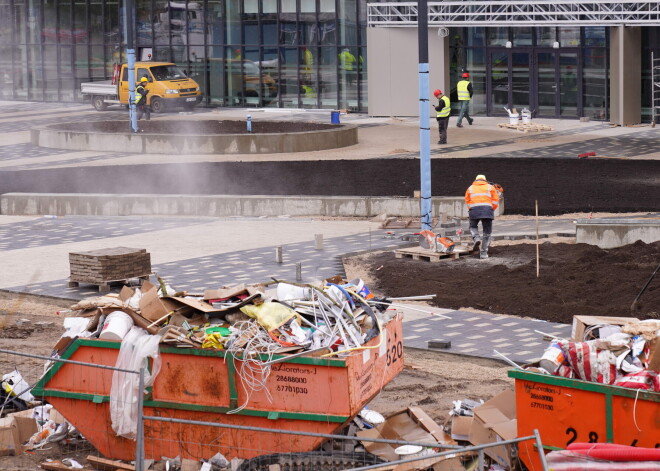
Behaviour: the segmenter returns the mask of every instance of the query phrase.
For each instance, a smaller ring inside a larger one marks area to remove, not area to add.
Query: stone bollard
[[[323,250],[323,234],[315,234],[315,246],[316,250]]]
[[[282,246],[276,246],[275,249],[275,259],[276,263],[283,263],[283,255]]]

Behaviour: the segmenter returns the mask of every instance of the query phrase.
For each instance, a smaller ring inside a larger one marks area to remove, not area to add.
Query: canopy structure
[[[660,26],[660,0],[650,1],[625,0],[621,1],[597,0],[509,0],[505,1],[473,0],[428,2],[428,26],[488,26],[492,27],[511,26]],[[389,3],[368,3],[368,25],[372,27],[387,26],[413,27],[417,25],[418,8],[416,2],[393,2]]]

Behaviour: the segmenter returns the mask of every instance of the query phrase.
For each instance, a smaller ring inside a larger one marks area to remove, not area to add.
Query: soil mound
[[[639,299],[635,311],[631,313],[631,305],[660,261],[660,242],[649,244],[639,241],[631,245],[607,250],[585,244],[540,244],[540,277],[536,278],[536,249],[534,244],[526,244],[491,247],[487,261],[469,257],[432,263],[407,259],[396,259],[393,252],[376,254],[367,259],[370,275],[376,284],[373,288],[392,297],[437,294],[432,303],[438,307],[455,309],[470,307],[491,312],[535,318],[558,323],[571,323],[573,315],[591,315],[648,318],[660,318],[660,277],[656,276]]]
[[[248,134],[245,121],[227,120],[222,121],[212,120],[188,121],[173,120],[169,121],[147,121],[141,120],[138,125],[144,133],[185,135],[243,134]],[[252,121],[252,134],[292,133],[322,130],[336,128],[336,125],[318,123],[275,121]],[[77,132],[113,133],[130,133],[129,121],[122,121],[107,121],[72,123],[66,123],[56,126],[58,130]]]

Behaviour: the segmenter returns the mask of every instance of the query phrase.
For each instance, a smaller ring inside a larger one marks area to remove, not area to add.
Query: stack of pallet
[[[76,286],[80,283],[94,284],[99,286],[99,291],[106,291],[107,283],[114,281],[121,281],[139,277],[147,277],[151,272],[150,254],[144,249],[121,247],[115,247],[84,252],[69,253],[70,269],[70,286]]]
[[[531,123],[519,123],[515,124],[507,123],[499,123],[497,126],[500,128],[505,128],[517,130],[524,132],[554,131],[554,128],[548,125]]]

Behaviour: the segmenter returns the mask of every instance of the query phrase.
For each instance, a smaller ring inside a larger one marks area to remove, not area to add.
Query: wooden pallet
[[[497,126],[500,128],[505,128],[517,130],[524,132],[554,131],[554,128],[548,125],[541,124],[525,123],[512,124],[510,123],[499,123]]]
[[[410,248],[404,248],[395,250],[395,258],[411,258],[414,260],[425,260],[431,262],[438,262],[442,260],[457,259],[460,257],[472,254],[470,250],[463,248],[455,248],[453,253],[442,253],[434,252],[429,249],[425,249],[421,247],[414,247]]]
[[[96,281],[74,280],[70,278],[70,280],[68,283],[68,287],[77,287],[81,284],[96,286],[99,293],[108,293],[111,289],[111,284],[116,283],[121,283],[128,284],[129,279],[138,278],[143,281],[148,281],[150,274],[145,274],[133,277],[115,280]]]

